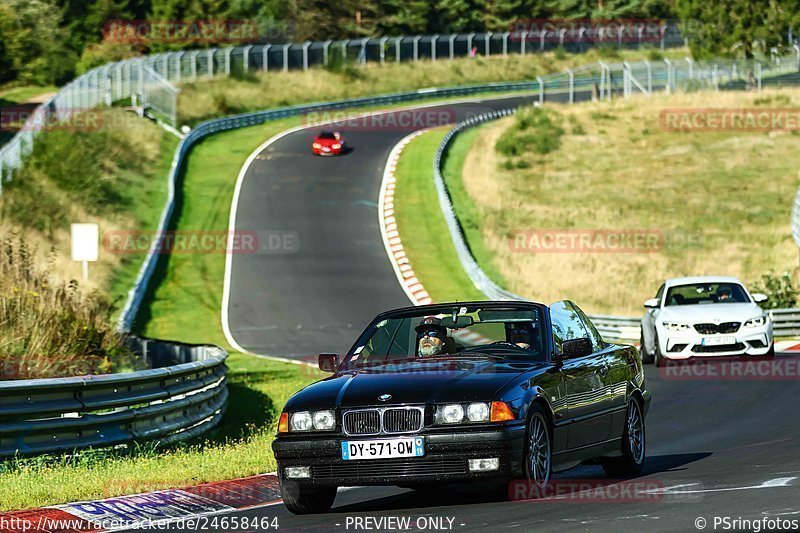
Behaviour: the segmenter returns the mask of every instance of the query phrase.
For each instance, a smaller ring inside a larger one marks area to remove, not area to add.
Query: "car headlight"
[[[490,412],[489,406],[487,403],[479,402],[468,404],[467,411],[467,418],[472,422],[483,422],[489,420]]]
[[[317,411],[313,413],[313,425],[315,429],[320,430],[330,430],[334,428],[335,424],[335,416],[333,410],[324,410],[322,411]]]
[[[317,149],[321,148],[321,144],[318,143],[314,143],[313,142],[312,147]]]
[[[441,406],[437,411],[440,422],[450,424],[462,422],[464,418],[464,408],[459,404],[450,404]]]
[[[293,431],[306,431],[311,429],[313,424],[311,413],[307,411],[293,413],[290,418],[290,429]]]
[[[687,324],[675,322],[662,322],[662,324],[667,330],[676,332],[689,330],[689,325]]]
[[[764,326],[766,322],[766,317],[762,316],[760,317],[753,318],[751,319],[746,321],[744,325],[747,327],[751,327],[752,328]]]
[[[341,144],[334,144],[330,147],[332,147],[332,149],[339,149],[341,148]]]

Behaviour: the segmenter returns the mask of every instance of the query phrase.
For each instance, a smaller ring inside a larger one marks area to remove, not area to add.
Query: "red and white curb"
[[[391,262],[401,286],[414,305],[426,305],[433,302],[430,296],[416,276],[405,251],[398,231],[395,213],[394,197],[396,184],[395,172],[400,155],[404,148],[416,137],[428,131],[430,127],[426,129],[418,130],[402,139],[390,152],[384,171],[379,197],[378,214],[381,233],[387,254]]]
[[[189,519],[195,519],[233,511],[273,505],[281,502],[278,478],[275,474],[264,474],[235,480],[208,483],[179,489],[171,489],[133,495],[115,497],[96,501],[86,501],[16,512],[0,513],[0,533],[57,532],[61,533],[121,530],[152,526],[156,527]]]
[[[796,340],[785,340],[783,341],[775,341],[775,352],[800,352],[800,341]]]

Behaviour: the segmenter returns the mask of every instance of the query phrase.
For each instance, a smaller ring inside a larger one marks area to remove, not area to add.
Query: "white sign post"
[[[83,280],[88,282],[88,261],[98,261],[99,233],[98,225],[89,223],[87,224],[71,224],[72,255],[72,260],[82,262],[83,270]]]

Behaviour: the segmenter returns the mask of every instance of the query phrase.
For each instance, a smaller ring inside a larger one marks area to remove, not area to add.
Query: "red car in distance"
[[[312,146],[312,151],[314,155],[337,155],[341,154],[344,147],[344,140],[339,132],[322,131],[313,139]]]

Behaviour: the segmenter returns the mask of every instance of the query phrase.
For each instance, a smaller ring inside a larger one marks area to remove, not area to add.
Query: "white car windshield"
[[[698,304],[733,303],[749,303],[750,300],[744,288],[740,285],[736,283],[726,283],[702,283],[674,286],[669,289],[666,296],[665,306],[693,305]]]

